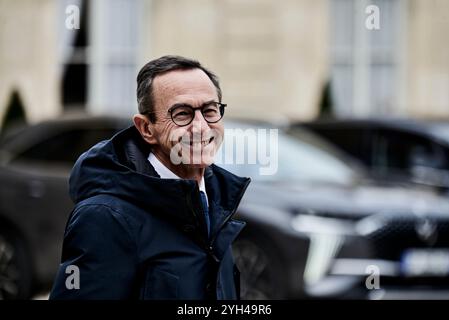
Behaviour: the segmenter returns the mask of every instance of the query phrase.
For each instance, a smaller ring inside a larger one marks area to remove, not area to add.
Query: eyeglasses
[[[206,122],[211,123],[215,123],[221,120],[224,114],[224,110],[227,105],[219,102],[211,101],[204,103],[200,108],[193,108],[190,104],[179,103],[172,106],[168,111],[172,120],[176,125],[181,126],[186,126],[190,124],[194,119],[196,110],[200,110]],[[153,112],[147,112],[150,113],[155,113]]]

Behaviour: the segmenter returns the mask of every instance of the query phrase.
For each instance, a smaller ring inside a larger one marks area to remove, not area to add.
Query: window
[[[401,12],[405,12],[402,0],[331,0],[331,85],[332,98],[337,116],[364,116],[388,114],[395,110],[395,106],[399,103],[399,88],[398,83],[401,46],[402,19]],[[365,12],[367,5],[377,5],[380,10],[380,30],[368,30],[365,26],[365,21],[368,16]]]
[[[89,130],[81,129],[76,129],[61,133],[40,143],[35,145],[16,157],[13,161],[28,162],[40,162],[66,164],[72,166],[81,154],[100,141],[111,138],[116,131],[112,129],[93,129]]]
[[[360,178],[362,173],[356,170],[346,163],[335,154],[330,152],[327,148],[327,144],[313,137],[309,137],[305,132],[300,133],[298,132],[291,137],[283,134],[279,135],[277,146],[278,151],[273,160],[277,162],[277,172],[272,175],[260,175],[261,163],[252,164],[245,160],[245,163],[241,164],[234,162],[232,164],[224,163],[219,163],[220,166],[238,175],[251,177],[254,181],[293,181],[305,183],[319,183],[349,185],[354,184],[356,180]],[[235,156],[235,150],[251,150],[250,142],[246,141],[241,145],[236,145],[232,151]],[[220,150],[225,154],[225,150]],[[225,155],[223,159],[227,159]]]
[[[76,30],[70,30],[66,28],[60,28],[60,57],[62,88],[64,109],[85,108],[96,114],[130,115],[135,111],[135,104],[136,76],[138,69],[138,55],[141,51],[139,42],[143,15],[143,0],[98,0],[94,1],[78,0],[61,0],[59,7],[60,13],[57,17],[66,17],[65,10],[67,5],[75,4],[80,8],[80,28]]]
[[[404,173],[412,174],[418,168],[447,169],[447,155],[442,147],[428,139],[415,134],[385,130],[381,130],[375,142],[375,150],[374,154],[378,156],[375,159],[375,166],[378,168],[387,168],[404,171]]]
[[[80,9],[80,28],[77,30],[62,28],[60,32],[61,39],[60,40],[61,45],[60,50],[61,58],[62,84],[62,102],[65,109],[84,108],[87,103],[88,76],[89,68],[87,52],[89,47],[89,33],[90,27],[88,18],[89,10],[89,5],[84,1],[77,1],[76,4]],[[60,10],[65,10],[65,7],[71,3],[64,1],[60,5]],[[61,17],[66,17],[64,13]]]
[[[337,127],[335,128],[319,127],[313,128],[318,134],[334,144],[348,154],[362,162],[364,165],[371,166],[371,150],[370,129],[362,126],[353,128],[350,127],[346,128]]]

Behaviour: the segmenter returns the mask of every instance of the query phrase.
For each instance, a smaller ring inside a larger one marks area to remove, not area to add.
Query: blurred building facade
[[[363,117],[387,115],[417,117],[449,117],[449,43],[444,39],[449,27],[449,2],[445,0],[223,0],[39,0],[0,0],[0,124],[11,111],[11,97],[15,95],[20,98],[27,121],[34,122],[57,116],[64,112],[82,109],[94,114],[113,114],[130,115],[136,111],[135,92],[137,72],[145,62],[165,54],[178,54],[198,59],[220,76],[229,114],[233,116],[281,121],[288,119],[313,119],[324,109],[336,116]],[[379,29],[369,30],[365,24],[371,13],[366,11],[372,4],[379,8]],[[67,19],[74,16],[73,6],[79,8],[80,29],[71,29],[66,26]]]

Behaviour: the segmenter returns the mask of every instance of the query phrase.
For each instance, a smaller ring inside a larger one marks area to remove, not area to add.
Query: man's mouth
[[[214,139],[214,137],[212,137],[210,138],[205,140],[199,141],[191,141],[188,143],[187,143],[188,141],[182,141],[181,139],[181,143],[185,144],[183,145],[188,145],[192,146],[201,143],[201,146],[204,147],[210,144]]]

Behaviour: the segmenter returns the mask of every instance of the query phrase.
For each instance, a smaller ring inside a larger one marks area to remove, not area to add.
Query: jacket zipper
[[[215,255],[213,251],[213,244],[221,230],[225,225],[234,215],[248,186],[250,182],[250,180],[248,180],[243,187],[240,193],[239,194],[236,206],[233,210],[220,225],[217,229],[213,236],[210,240],[210,242],[205,241],[201,241],[204,245],[205,249],[208,253],[218,264],[219,260]],[[197,215],[194,209],[193,208],[190,195],[187,198],[188,205],[192,212],[195,218],[195,221],[198,227],[199,220]],[[202,211],[204,217],[203,207],[202,209],[201,207],[201,213]],[[199,190],[199,188],[197,193],[199,197]]]
[[[221,230],[225,225],[234,215],[237,210],[237,209],[250,182],[250,180],[248,180],[245,184],[237,199],[237,203],[234,209],[233,210],[220,225],[214,234],[209,243],[209,248],[208,248],[211,252],[213,249],[213,244],[215,241],[218,235]]]

